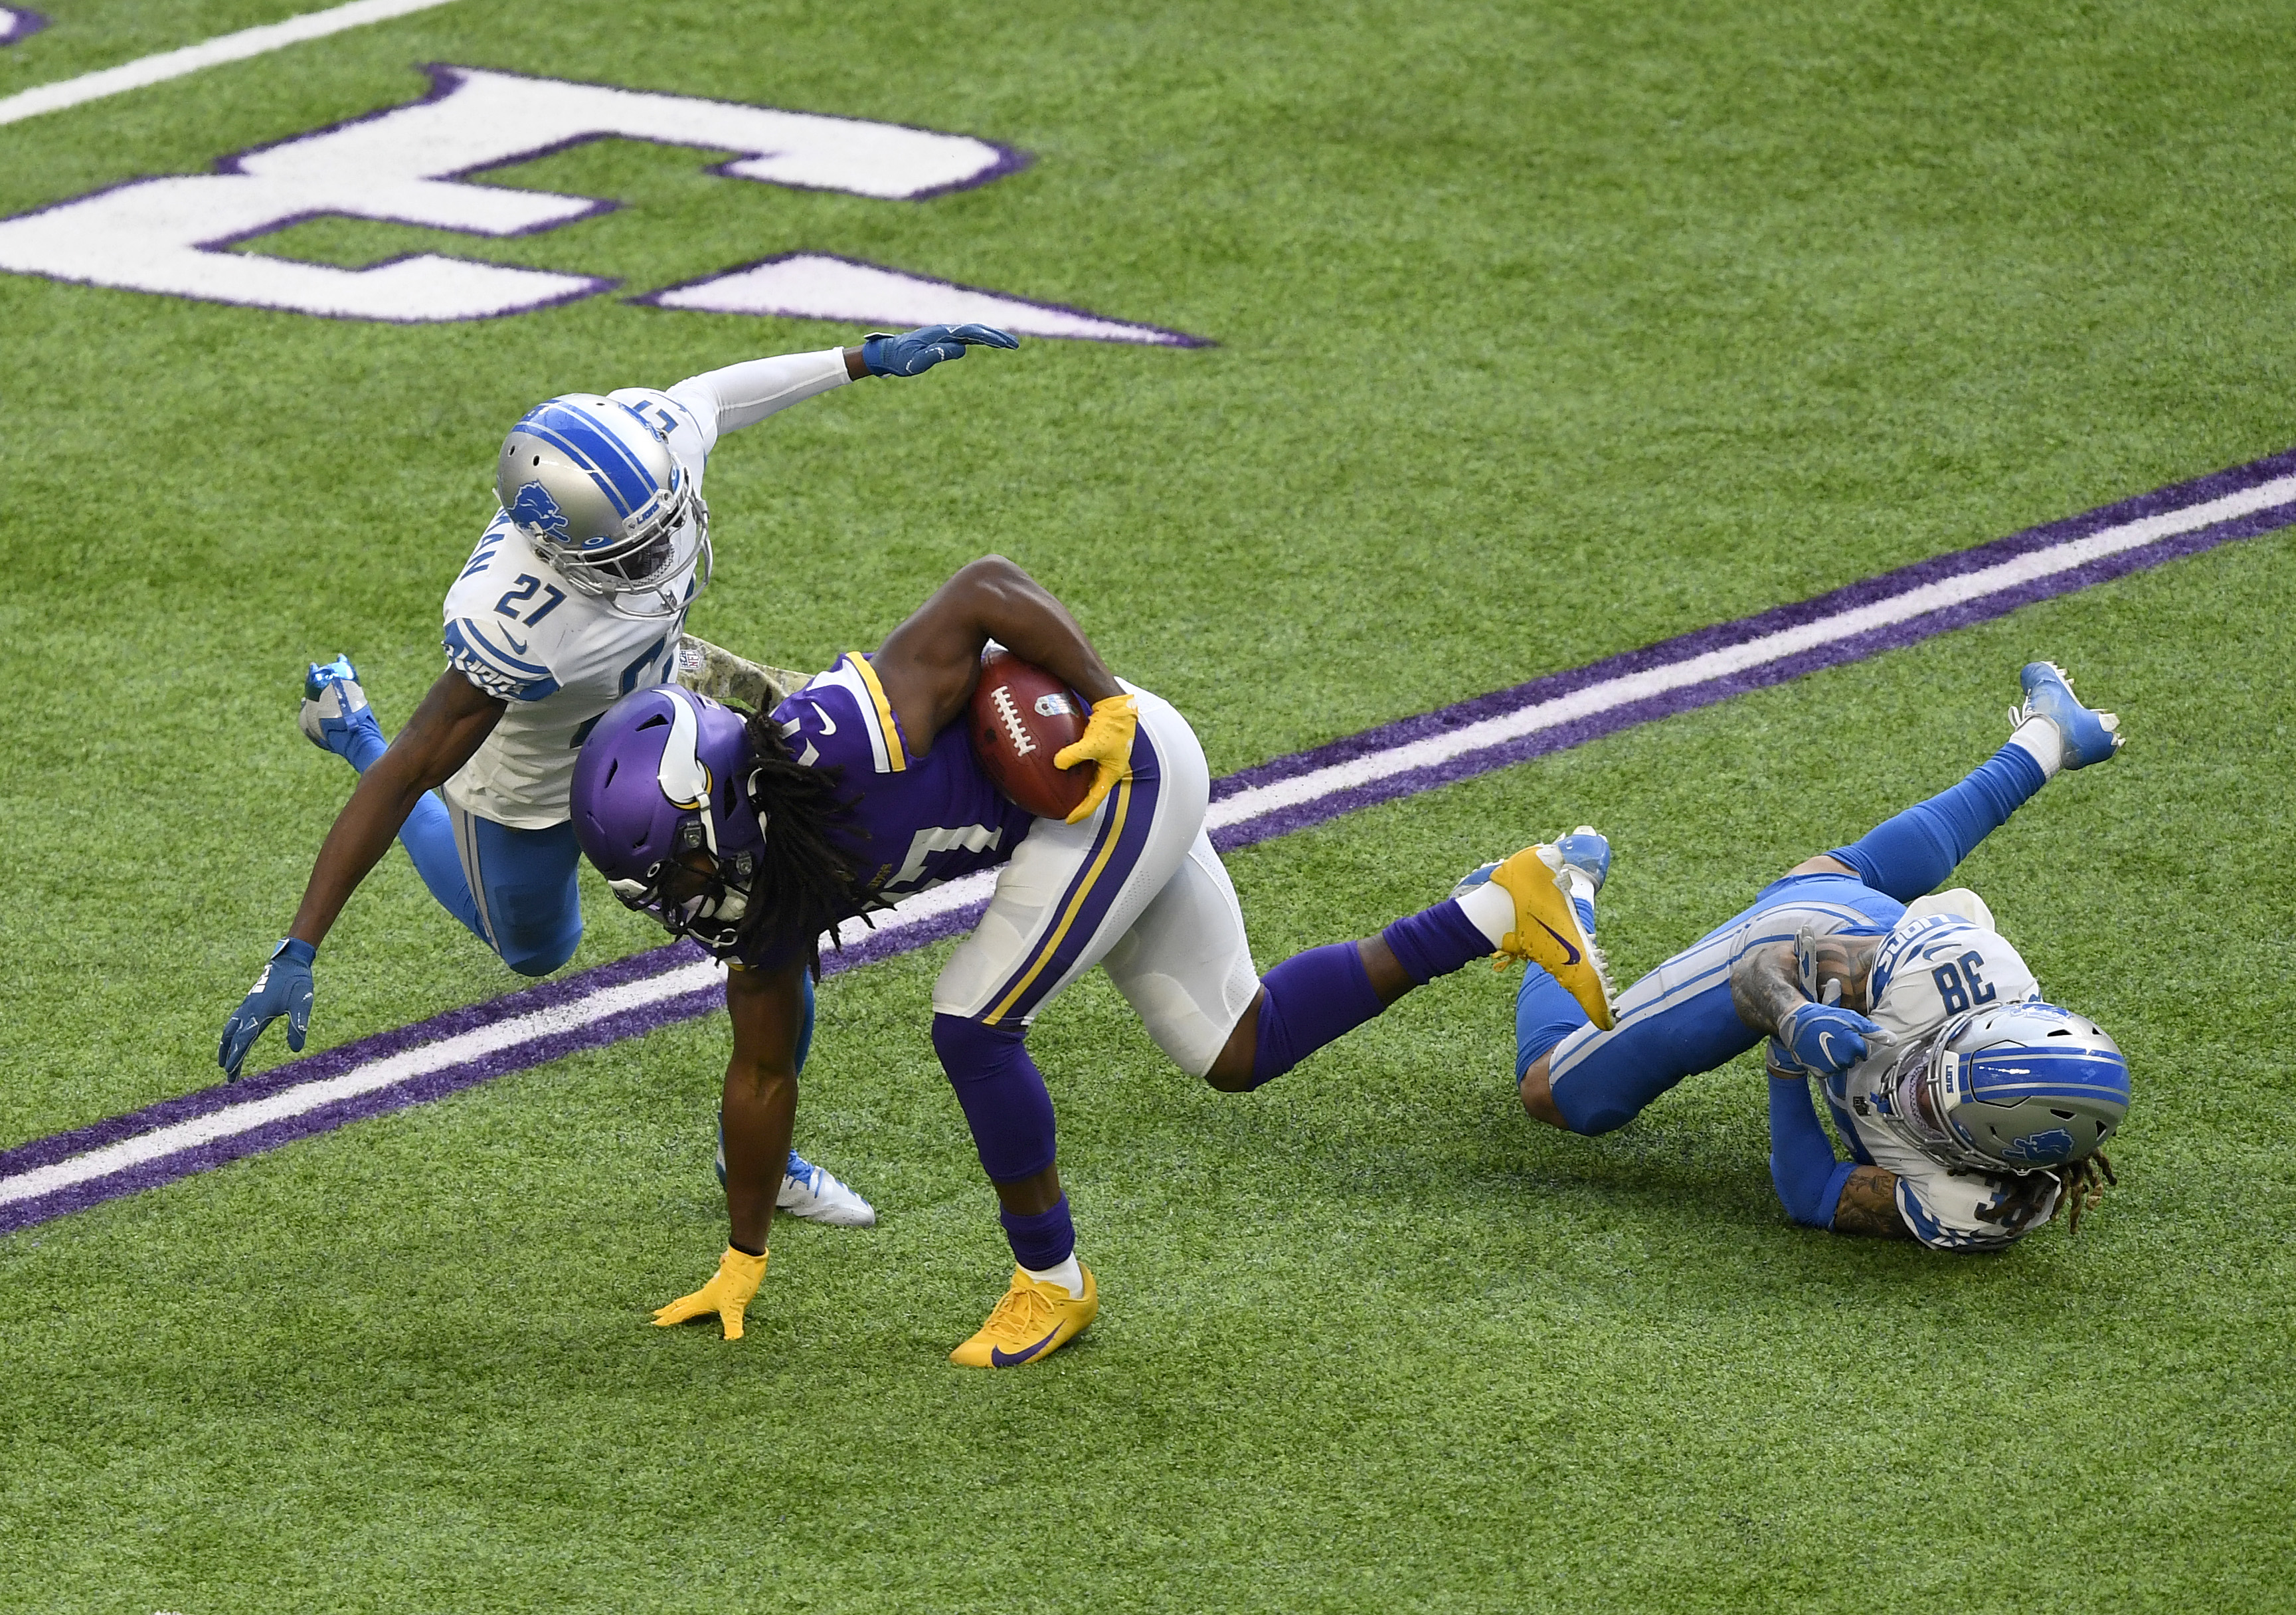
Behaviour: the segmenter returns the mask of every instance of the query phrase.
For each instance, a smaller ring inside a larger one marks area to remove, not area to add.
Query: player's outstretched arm
[[[742,1337],[746,1312],[766,1271],[772,1217],[791,1143],[798,1092],[796,1057],[805,1012],[800,963],[767,970],[730,969],[726,992],[735,1039],[723,1088],[723,1125],[729,1239],[717,1273],[701,1289],[655,1310],[654,1322],[665,1327],[716,1314],[727,1340]]]
[[[422,793],[445,782],[469,760],[493,729],[508,704],[477,688],[465,675],[451,668],[442,673],[382,757],[367,769],[324,842],[295,919],[255,985],[226,1024],[217,1057],[228,1078],[236,1079],[248,1051],[265,1028],[283,1014],[289,1016],[289,1047],[299,1052],[303,1046],[314,992],[310,968],[317,947],[361,881],[387,851]]]
[[[1782,1070],[1774,1063],[1770,1070],[1771,1173],[1778,1199],[1793,1222],[1840,1233],[1883,1238],[1912,1237],[1895,1201],[1896,1175],[1882,1168],[1840,1160],[1818,1121],[1804,1073]]]
[[[968,346],[1017,349],[1018,339],[995,327],[969,324],[928,325],[902,334],[876,333],[854,347],[756,358],[687,378],[664,390],[702,424],[705,449],[726,433],[752,425],[775,413],[849,382],[873,376],[914,376],[941,363],[963,358]]]

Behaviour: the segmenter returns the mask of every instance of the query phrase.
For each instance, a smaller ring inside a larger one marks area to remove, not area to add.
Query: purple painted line
[[[377,1059],[586,997],[599,990],[651,977],[705,957],[693,943],[676,943],[439,1015],[408,1026],[360,1038],[230,1084],[220,1083],[123,1115],[0,1151],[0,1177],[7,1177],[173,1125],[318,1080],[340,1075]]]
[[[341,1126],[431,1101],[518,1070],[630,1038],[708,1013],[723,1001],[719,989],[712,986],[627,1011],[508,1049],[187,1149],[102,1178],[89,1180],[34,1199],[0,1205],[0,1234],[11,1232],[111,1199],[133,1194]]]
[[[2177,535],[1915,617],[1411,770],[1285,806],[1214,834],[1222,851],[1248,846],[1372,805],[1459,781],[1822,669],[1867,658],[2035,603],[2296,523],[2296,504],[2285,504]],[[1906,567],[1832,592],[1390,724],[1215,781],[1213,798],[1405,745],[1581,689],[1813,622],[2095,532],[2252,488],[2296,470],[2296,449]],[[715,1011],[722,996],[711,986],[619,1013],[22,1201],[0,1205],[0,1232],[12,1232],[356,1121],[417,1105],[501,1076]],[[691,944],[675,943],[295,1060],[236,1084],[217,1085],[0,1153],[0,1179],[357,1068],[369,1061],[665,973],[696,960]],[[879,961],[971,930],[987,906],[984,900],[921,921],[893,921],[823,960],[825,976]]]
[[[2156,490],[1965,549],[1949,552],[1829,592],[1455,704],[1242,770],[1212,783],[1211,798],[1218,801],[1243,791],[1465,727],[1624,676],[1647,671],[1804,624],[2133,521],[2239,492],[2296,471],[2296,449],[2280,454]]]
[[[0,7],[0,47],[16,45],[49,27],[52,21],[42,13],[26,9]]]
[[[2296,505],[2285,505],[2104,557],[2081,566],[1701,683],[1602,712],[1422,769],[1404,771],[1283,808],[1211,833],[1214,846],[1226,853],[1310,827],[1361,809],[1439,787],[1831,667],[1862,660],[2177,558],[2296,524]],[[1308,770],[1292,766],[1297,757],[1321,755],[1324,763],[1343,761],[1552,698],[1589,683],[1575,671],[1505,691],[1505,705],[1485,696],[1385,728],[1407,730],[1403,740],[1375,747],[1359,747],[1357,737],[1270,763],[1267,779],[1250,769],[1214,783],[1215,801],[1251,785]],[[1620,673],[1670,664],[1718,647],[1710,629],[1611,660]],[[1718,644],[1738,643],[1756,636],[1734,634]],[[1447,719],[1431,729],[1418,727],[1430,719]],[[1678,654],[1657,655],[1685,645],[1694,647]],[[1511,699],[1522,691],[1537,692],[1528,699]],[[1907,588],[1935,580],[1926,575]]]

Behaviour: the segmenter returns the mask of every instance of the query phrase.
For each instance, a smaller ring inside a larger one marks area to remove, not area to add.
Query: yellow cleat
[[[1095,1319],[1098,1310],[1097,1284],[1089,1268],[1082,1268],[1085,1288],[1082,1297],[1070,1298],[1064,1287],[1035,1280],[1016,1266],[1010,1286],[979,1331],[951,1352],[950,1361],[963,1366],[1004,1368],[1038,1362],[1086,1328]]]
[[[1571,898],[1560,853],[1551,845],[1538,845],[1520,851],[1491,870],[1490,880],[1508,892],[1515,902],[1515,929],[1505,935],[1495,959],[1501,968],[1507,960],[1527,960],[1545,968],[1578,1001],[1598,1030],[1609,1031],[1614,1023],[1611,1003],[1614,993],[1605,964],[1593,939],[1581,924]]]

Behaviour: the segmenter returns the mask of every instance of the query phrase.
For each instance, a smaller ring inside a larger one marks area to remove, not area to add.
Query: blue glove
[[[291,1051],[299,1052],[304,1046],[315,994],[311,966],[316,952],[311,943],[292,937],[281,941],[243,1001],[226,1022],[217,1057],[228,1082],[236,1080],[248,1051],[265,1028],[283,1014],[288,1017],[288,1044]]]
[[[980,324],[926,325],[904,334],[873,333],[861,344],[864,365],[873,375],[914,376],[942,361],[964,358],[966,345],[983,345],[1009,350],[1018,348],[1018,339],[1006,332]]]
[[[1831,1076],[1848,1069],[1888,1039],[1882,1027],[1864,1016],[1835,1005],[1804,1002],[1781,1019],[1771,1050],[1773,1061],[1790,1069]]]

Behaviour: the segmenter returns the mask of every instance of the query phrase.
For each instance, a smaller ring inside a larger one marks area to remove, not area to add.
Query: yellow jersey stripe
[[[1000,1002],[984,1018],[987,1023],[996,1025],[1026,991],[1053,957],[1121,840],[1134,782],[1128,777],[1117,784],[1108,832],[1098,854],[1079,884],[1057,925],[1037,949],[1034,961]]]
[[[859,654],[847,653],[846,661],[855,670],[873,701],[890,771],[905,771],[906,763],[906,746],[889,701],[870,663]]]

